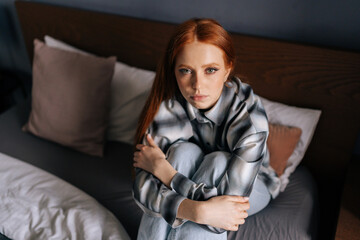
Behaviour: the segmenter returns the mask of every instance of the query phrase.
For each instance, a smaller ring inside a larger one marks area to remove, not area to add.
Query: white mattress
[[[126,240],[130,238],[120,222],[106,209],[91,197],[77,188],[49,173],[7,155],[0,153],[0,233],[12,239],[122,239]]]

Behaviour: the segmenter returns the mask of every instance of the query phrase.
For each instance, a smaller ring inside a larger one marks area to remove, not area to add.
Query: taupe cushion
[[[23,130],[31,132],[35,135],[58,143],[88,154],[98,156],[103,156],[104,137],[109,113],[110,89],[110,85],[116,60],[116,57],[103,58],[75,53],[49,47],[35,38],[34,45],[33,78],[32,101],[32,110],[27,124],[23,125]]]

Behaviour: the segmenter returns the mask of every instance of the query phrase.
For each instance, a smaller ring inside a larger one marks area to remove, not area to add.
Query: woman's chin
[[[199,109],[200,110],[206,110],[211,108],[212,107],[211,104],[202,102],[196,102],[192,101],[190,104],[195,108]]]

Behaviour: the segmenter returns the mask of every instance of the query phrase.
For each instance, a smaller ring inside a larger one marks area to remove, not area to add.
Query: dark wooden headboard
[[[302,163],[308,167],[318,183],[321,216],[320,225],[320,236],[333,236],[337,217],[344,173],[351,157],[353,148],[360,129],[360,53],[355,53],[252,37],[232,33],[237,54],[236,70],[243,79],[251,84],[257,94],[269,99],[292,105],[323,110],[322,114],[312,141]],[[155,70],[158,61],[163,52],[170,35],[174,31],[175,25],[114,15],[24,1],[16,1],[16,7],[22,29],[24,40],[31,60],[33,55],[33,38],[43,39],[45,33],[84,50],[103,56],[117,55],[118,60],[134,66],[151,70]]]

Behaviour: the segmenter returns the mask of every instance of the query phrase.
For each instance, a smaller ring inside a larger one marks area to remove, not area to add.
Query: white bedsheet
[[[4,154],[0,153],[0,233],[12,239],[97,239],[130,239],[120,222],[106,209],[91,197],[77,188],[62,180],[40,169]]]

